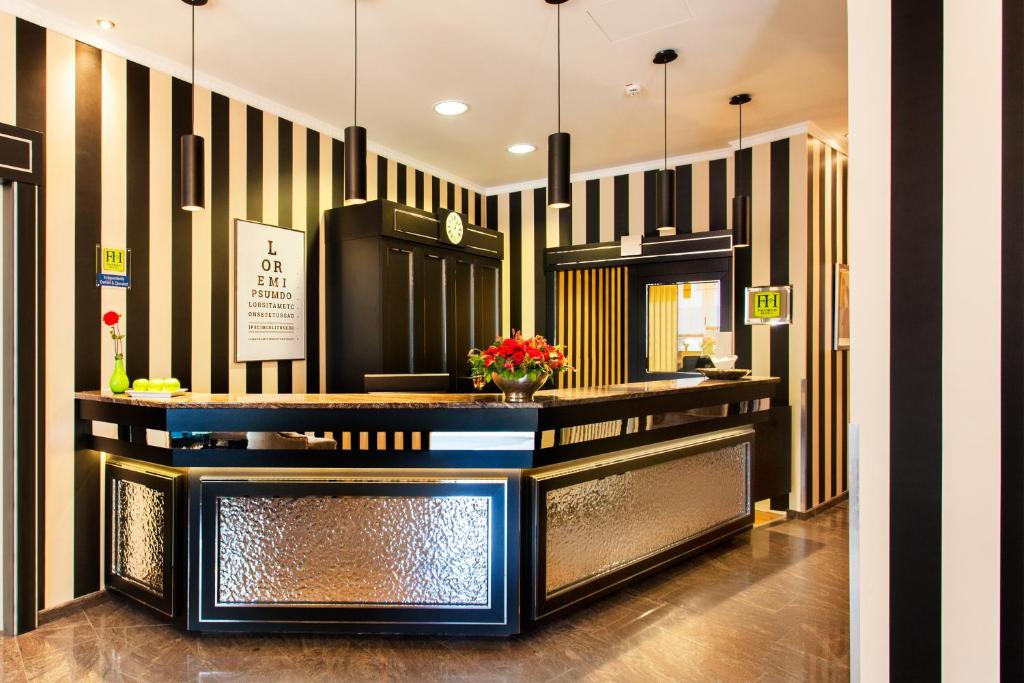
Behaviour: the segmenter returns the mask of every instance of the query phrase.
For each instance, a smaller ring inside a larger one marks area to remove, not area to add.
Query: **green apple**
[[[179,391],[181,387],[180,381],[176,378],[172,377],[164,381],[163,386],[163,390],[168,392],[172,392]]]
[[[147,392],[151,390],[151,384],[149,380],[145,378],[139,378],[133,381],[133,390],[141,392]]]
[[[151,378],[149,381],[149,392],[159,392],[163,391],[163,384],[164,380],[159,378]]]

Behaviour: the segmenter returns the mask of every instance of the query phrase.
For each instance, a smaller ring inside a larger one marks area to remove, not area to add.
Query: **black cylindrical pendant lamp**
[[[667,65],[679,57],[675,49],[664,49],[657,52],[652,63],[663,66],[664,87],[663,94],[663,102],[664,168],[657,172],[656,193],[656,226],[659,232],[670,235],[674,233],[675,227],[675,199],[674,195],[675,183],[674,169],[668,168],[667,161]]]
[[[561,131],[560,118],[560,5],[568,0],[545,0],[546,4],[556,4],[557,14],[557,127],[558,132],[549,135],[548,142],[548,166],[547,199],[549,208],[563,209],[571,206],[570,160],[570,137],[569,133]]]
[[[675,229],[675,199],[674,195],[675,183],[675,176],[674,169],[665,169],[657,171],[656,220],[657,230]]]
[[[733,248],[740,248],[749,247],[751,240],[751,197],[744,195],[736,195],[733,199],[732,207],[733,223],[732,237],[733,241]],[[742,120],[742,106],[751,101],[751,96],[745,92],[734,96],[730,100],[730,105],[737,106],[739,111],[739,137],[738,152],[743,151]]]
[[[353,89],[353,125],[345,128],[344,135],[344,206],[362,204],[367,202],[366,129],[357,124],[358,102],[358,0],[353,0],[354,26],[353,52],[354,58]]]
[[[345,155],[344,160],[344,206],[366,203],[367,194],[366,159],[366,129],[362,126],[354,126],[345,127],[344,136]]]
[[[736,195],[732,201],[733,227],[733,248],[749,247],[750,241],[751,213],[751,197],[743,195]]]
[[[569,170],[570,164],[570,134],[565,132],[557,132],[548,136],[548,207],[560,209],[571,206],[571,187]]]
[[[192,212],[203,210],[205,206],[205,146],[203,137],[195,135],[194,117],[195,105],[195,8],[206,4],[208,0],[181,0],[191,7],[192,17],[191,41],[192,61],[192,77],[191,98],[192,120],[189,134],[183,135],[180,140],[180,206],[183,210]]]
[[[181,137],[180,142],[181,166],[181,208],[187,211],[198,211],[205,208],[205,171],[204,138],[193,134],[186,134]]]

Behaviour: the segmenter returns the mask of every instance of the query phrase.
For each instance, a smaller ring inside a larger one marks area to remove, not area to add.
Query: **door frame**
[[[2,304],[5,324],[1,338],[3,395],[3,436],[0,442],[3,502],[0,518],[4,547],[0,579],[4,600],[0,616],[5,634],[16,635],[36,629],[43,598],[43,569],[44,529],[42,523],[44,468],[43,439],[45,358],[42,352],[45,259],[44,208],[44,136],[40,132],[0,123],[0,134],[7,143],[0,148],[0,182],[4,192],[2,228],[3,289]]]

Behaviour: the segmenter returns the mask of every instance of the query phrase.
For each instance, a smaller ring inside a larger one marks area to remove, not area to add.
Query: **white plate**
[[[168,398],[180,396],[188,393],[188,389],[183,388],[173,392],[165,391],[160,391],[156,392],[152,391],[138,391],[131,389],[127,390],[125,393],[134,398]]]

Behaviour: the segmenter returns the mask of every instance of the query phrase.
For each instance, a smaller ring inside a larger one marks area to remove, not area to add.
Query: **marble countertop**
[[[743,380],[732,381],[691,378],[548,390],[537,393],[532,402],[505,403],[500,394],[399,393],[325,394],[229,394],[191,393],[172,398],[134,398],[127,395],[115,395],[107,391],[81,391],[74,394],[80,400],[169,409],[231,408],[390,409],[486,408],[507,409],[558,407],[586,403],[630,399],[644,396],[695,393],[754,385],[763,387],[767,398],[780,379],[775,377],[751,377]]]

